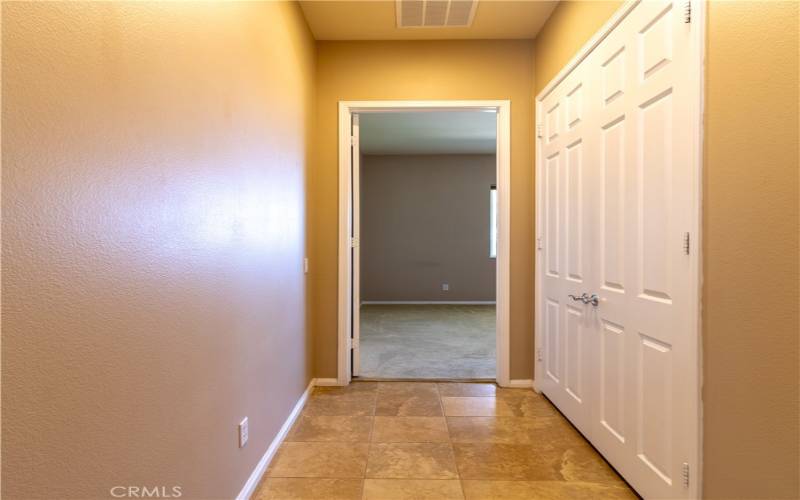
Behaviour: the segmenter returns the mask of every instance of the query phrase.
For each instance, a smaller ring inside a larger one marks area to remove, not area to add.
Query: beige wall
[[[708,16],[704,207],[704,272],[703,299],[704,498],[800,498],[800,482],[798,391],[798,342],[800,338],[798,248],[798,133],[798,2],[719,2],[710,2]],[[536,91],[541,90],[558,71],[619,6],[614,2],[565,2],[559,5],[535,42]]]
[[[107,498],[112,485],[182,486],[184,498],[232,498],[237,494],[308,383],[311,371],[304,316],[304,176],[313,99],[314,45],[296,4],[80,3],[3,3],[2,159],[2,327],[2,498]],[[246,414],[250,421],[250,443],[238,450],[236,425]]]
[[[495,301],[495,259],[489,257],[490,203],[490,187],[496,183],[496,155],[432,155],[366,155],[362,157],[361,194],[361,299],[366,301]],[[449,283],[449,291],[442,291],[442,283]]]
[[[533,220],[531,135],[532,115],[532,45],[530,41],[516,41],[322,42],[317,43],[317,129],[311,181],[311,218],[312,243],[311,258],[315,343],[316,377],[336,377],[337,323],[337,209],[338,204],[337,107],[338,100],[417,99],[511,99],[511,377],[518,379],[531,379],[533,374],[532,358]]]

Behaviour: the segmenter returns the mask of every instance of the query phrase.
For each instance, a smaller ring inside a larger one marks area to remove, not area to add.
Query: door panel
[[[583,195],[582,168],[582,142],[578,140],[566,148],[566,178],[567,190],[566,197],[569,202],[565,204],[566,213],[565,224],[566,267],[567,279],[579,283],[583,283],[583,253],[584,249],[582,244],[583,238],[583,214],[585,201]]]
[[[571,421],[582,431],[588,430],[590,421],[584,408],[591,404],[586,392],[591,374],[589,352],[592,341],[591,318],[587,316],[587,306],[568,297],[579,296],[587,289],[587,281],[592,279],[588,265],[591,249],[586,243],[591,240],[589,221],[593,207],[589,187],[595,181],[591,172],[587,171],[587,150],[593,146],[586,140],[587,122],[587,101],[593,97],[591,86],[585,85],[581,71],[571,75],[560,90],[552,95],[544,104],[546,120],[541,139],[543,164],[540,192],[541,199],[542,243],[543,280],[546,284],[541,309],[544,336],[542,344],[543,381],[541,385],[546,394],[562,408],[569,408],[570,414],[579,415]]]
[[[575,306],[568,305],[566,308],[566,317],[565,382],[564,386],[567,393],[579,404],[583,402],[583,379],[585,368],[585,361],[583,352],[585,341],[586,330],[583,311]]]
[[[546,384],[539,377],[536,383],[640,494],[647,498],[687,498],[697,491],[685,485],[681,471],[697,457],[696,414],[691,413],[697,393],[696,380],[689,379],[691,363],[698,358],[692,301],[697,291],[691,273],[698,256],[684,253],[684,237],[696,223],[695,164],[692,155],[692,100],[699,88],[689,88],[691,24],[685,24],[675,3],[663,1],[635,3],[610,33],[537,105],[545,127],[539,141],[539,213],[541,245],[540,296],[541,332]],[[600,295],[597,307],[568,298],[583,293]]]
[[[361,305],[360,294],[360,176],[361,163],[359,114],[353,114],[351,127],[352,141],[351,151],[352,157],[351,163],[352,167],[351,177],[352,181],[352,204],[353,208],[352,221],[352,255],[353,265],[352,288],[352,353],[352,376],[358,376],[360,372],[360,309]]]
[[[560,327],[560,303],[554,300],[548,299],[546,305],[545,327],[546,335],[546,346],[545,350],[547,354],[545,364],[545,370],[547,375],[556,384],[560,383],[560,347],[561,342]]]

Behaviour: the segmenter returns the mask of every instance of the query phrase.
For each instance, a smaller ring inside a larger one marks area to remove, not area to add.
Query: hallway
[[[597,499],[636,498],[635,494],[548,401],[530,390],[497,388],[494,384],[398,382],[355,382],[346,387],[317,387],[279,450],[254,496],[256,500],[278,499],[482,499]]]

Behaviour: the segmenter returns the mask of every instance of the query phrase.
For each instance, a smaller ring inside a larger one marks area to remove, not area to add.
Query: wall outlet
[[[239,424],[238,428],[239,432],[239,447],[242,448],[245,446],[248,440],[248,419],[246,416]]]
[[[447,283],[443,283],[442,286],[442,291],[449,291],[449,284]]]

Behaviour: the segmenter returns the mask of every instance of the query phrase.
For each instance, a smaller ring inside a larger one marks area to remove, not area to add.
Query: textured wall
[[[511,99],[511,304],[511,378],[530,379],[533,374],[533,313],[531,308],[533,284],[533,176],[531,146],[532,122],[532,43],[528,40],[514,41],[329,42],[317,42],[317,115],[314,157],[312,164],[310,194],[312,205],[310,214],[312,246],[311,254],[315,347],[315,372],[317,377],[335,377],[337,357],[337,310],[338,110],[339,100],[413,99]]]
[[[800,418],[798,406],[800,319],[798,258],[799,254],[798,119],[798,2],[722,2],[712,1],[708,8],[706,113],[703,209],[704,258],[703,309],[704,498],[800,498]],[[621,4],[617,2],[561,2],[535,41],[536,92],[542,89]]]
[[[800,273],[799,160],[798,95],[799,27],[798,2],[712,2],[709,8],[707,50],[706,126],[705,133],[703,342],[704,352],[704,437],[705,497],[710,498],[800,498],[800,370]]]
[[[2,37],[2,315],[2,498],[107,498],[113,485],[182,487],[184,498],[232,498],[238,493],[311,377],[304,305],[304,176],[313,99],[314,45],[297,5],[274,3],[3,3]],[[243,450],[237,447],[237,424],[245,414],[250,418],[250,442]]]
[[[496,160],[494,155],[366,155],[362,157],[361,198],[361,300],[369,301],[495,301],[495,259],[489,257],[490,203],[490,187],[496,183]],[[441,283],[449,283],[449,291],[442,291]]]

